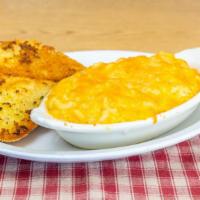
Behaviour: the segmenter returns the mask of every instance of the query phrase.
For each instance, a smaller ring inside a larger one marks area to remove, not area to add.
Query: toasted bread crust
[[[22,122],[20,123],[24,124],[19,126],[15,126],[15,132],[14,130],[11,134],[8,130],[4,129],[0,129],[0,141],[3,142],[15,142],[20,140],[28,135],[29,135],[30,132],[37,127],[39,126],[37,125],[30,120],[30,118],[29,118],[22,120]]]
[[[38,126],[32,122],[30,118],[30,114],[31,110],[39,105],[43,97],[47,94],[50,89],[55,83],[51,81],[45,81],[39,80],[23,77],[17,77],[0,74],[0,141],[7,142],[12,142],[17,141],[23,138],[29,134],[33,129]]]
[[[83,65],[72,59],[66,56],[62,53],[57,51],[52,47],[44,45],[38,42],[29,40],[25,41],[19,40],[15,40],[13,41],[6,41],[0,42],[0,72],[8,75],[29,77],[32,78],[46,80],[58,81],[75,73],[83,69],[84,69]]]

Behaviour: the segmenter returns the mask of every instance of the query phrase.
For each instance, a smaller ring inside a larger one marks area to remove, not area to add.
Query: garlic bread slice
[[[13,142],[19,140],[24,137],[28,135],[30,131],[37,127],[37,125],[33,123],[30,119],[30,114],[31,110],[39,105],[43,97],[47,94],[50,89],[54,84],[54,82],[48,81],[39,80],[23,77],[17,77],[0,74],[0,141],[7,142]]]
[[[32,40],[15,40],[13,41],[4,41],[0,42],[0,73],[8,75],[21,76],[33,78],[38,79],[47,80],[58,81],[75,73],[85,68],[84,66],[71,58],[56,50],[52,47],[44,45],[36,41]]]

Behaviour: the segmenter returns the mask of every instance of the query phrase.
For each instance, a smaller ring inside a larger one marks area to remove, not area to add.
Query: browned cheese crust
[[[52,47],[44,45],[38,42],[30,40],[25,41],[19,40],[15,40],[13,41],[4,41],[0,42],[0,72],[9,75],[30,77],[31,78],[46,80],[58,81],[73,74],[78,71],[84,69],[83,65],[72,59],[68,57],[62,53],[57,51]]]

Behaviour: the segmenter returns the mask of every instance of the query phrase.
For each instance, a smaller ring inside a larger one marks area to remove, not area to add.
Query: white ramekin
[[[120,146],[129,145],[145,141],[158,136],[167,131],[173,128],[185,120],[197,107],[200,102],[200,93],[199,93],[188,101],[166,112],[157,115],[157,123],[154,122],[153,118],[149,118],[145,120],[136,121],[130,122],[118,123],[102,125],[101,124],[95,125],[81,124],[71,123],[59,120],[56,119],[49,115],[46,110],[44,100],[38,108],[34,109],[31,113],[31,118],[33,121],[41,126],[55,130],[63,139],[72,144],[79,147],[89,149],[95,149],[116,147]]]

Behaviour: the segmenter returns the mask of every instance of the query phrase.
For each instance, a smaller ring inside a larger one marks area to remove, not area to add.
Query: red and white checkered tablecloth
[[[13,199],[21,200],[28,199],[35,200],[39,199],[48,200],[52,200],[61,199],[68,200],[72,199],[83,200],[89,199],[94,200],[100,200],[104,199],[111,200],[117,199],[122,200],[136,199],[141,200],[146,199],[150,200],[165,199],[177,199],[184,200],[195,199],[200,200],[200,135],[190,140],[168,148],[139,156],[135,156],[118,160],[89,163],[73,164],[58,164],[34,162],[6,157],[0,155],[0,199],[4,200]]]

